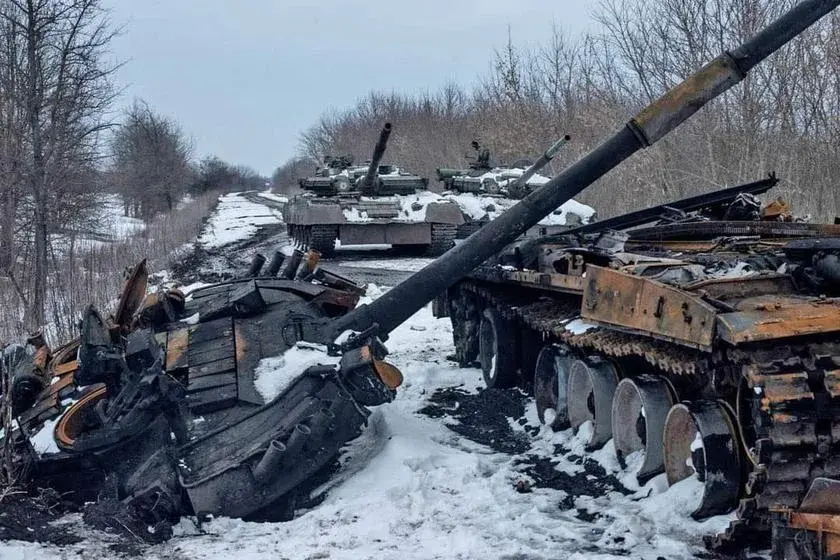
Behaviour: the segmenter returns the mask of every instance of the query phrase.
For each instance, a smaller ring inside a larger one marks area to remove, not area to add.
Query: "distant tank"
[[[301,179],[300,186],[305,192],[291,200],[284,208],[284,217],[290,236],[298,246],[314,249],[327,257],[333,253],[337,241],[344,245],[390,244],[396,248],[404,248],[431,256],[440,255],[453,246],[457,228],[464,220],[456,204],[428,190],[428,180],[391,165],[381,165],[391,127],[390,123],[386,123],[375,147],[372,159],[363,166],[354,166],[352,157],[326,157],[323,166],[317,170],[315,176]]]
[[[489,150],[481,146],[478,141],[471,142],[476,155],[468,158],[470,167],[463,169],[437,168],[437,177],[444,187],[444,197],[458,205],[464,217],[465,223],[457,228],[457,238],[462,239],[472,234],[479,228],[497,217],[531,192],[550,180],[537,172],[548,164],[572,137],[565,135],[546,150],[536,162],[526,158],[519,159],[508,165],[492,163]],[[537,224],[529,233],[543,235],[558,233],[567,228],[588,223],[595,218],[595,210],[572,199],[556,209]]]

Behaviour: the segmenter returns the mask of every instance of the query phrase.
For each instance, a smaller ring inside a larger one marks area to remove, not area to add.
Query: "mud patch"
[[[572,509],[574,505],[574,499],[579,496],[590,496],[595,497],[602,496],[610,492],[616,492],[626,495],[632,495],[631,491],[624,487],[617,477],[609,473],[594,459],[569,454],[569,450],[557,444],[554,451],[554,456],[564,455],[571,463],[582,466],[581,470],[571,473],[556,469],[556,462],[550,457],[527,454],[515,462],[515,467],[534,481],[532,486],[565,491],[566,497],[560,503],[560,509]],[[587,520],[583,516],[579,515],[581,519]]]
[[[62,500],[56,492],[47,490],[8,492],[0,498],[0,541],[14,540],[47,543],[63,546],[82,542],[82,537],[55,523],[65,514],[74,511],[73,505]]]
[[[83,514],[83,520],[87,525],[105,532],[120,537],[117,541],[109,546],[110,550],[130,555],[140,555],[148,544],[162,543],[172,537],[172,525],[165,521],[158,521],[152,524],[143,519],[141,515],[131,507],[118,501],[108,499],[86,504]]]
[[[477,443],[485,445],[496,451],[511,454],[521,454],[529,450],[531,445],[527,434],[513,430],[510,422],[520,418],[524,415],[527,396],[517,389],[485,389],[475,393],[470,393],[460,388],[455,387],[438,390],[428,400],[429,404],[417,412],[432,418],[450,417],[458,422],[446,422],[446,426],[453,431]]]

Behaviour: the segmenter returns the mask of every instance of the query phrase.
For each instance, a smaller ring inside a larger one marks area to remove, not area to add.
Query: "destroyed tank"
[[[443,196],[459,206],[466,222],[457,228],[457,239],[467,238],[480,227],[499,215],[550,179],[537,173],[548,164],[572,137],[565,135],[545,151],[535,162],[525,158],[520,159],[509,165],[493,165],[490,160],[490,152],[476,141],[471,144],[477,155],[471,158],[467,169],[437,168],[436,174],[444,189]],[[572,226],[590,222],[596,214],[592,208],[572,200],[558,207],[527,233],[531,235],[544,235],[557,233]]]
[[[143,540],[158,541],[171,534],[171,524],[182,515],[226,515],[251,519],[284,520],[292,516],[299,493],[333,459],[341,447],[360,432],[369,413],[365,407],[393,394],[390,386],[363,379],[373,372],[373,361],[359,353],[342,359],[343,375],[317,368],[287,387],[261,388],[256,369],[263,358],[282,355],[308,332],[314,319],[336,317],[353,308],[364,290],[354,283],[318,267],[318,253],[296,251],[287,258],[279,251],[265,268],[266,258],[258,254],[244,278],[199,288],[187,296],[175,289],[146,294],[148,274],[144,262],[136,266],[126,284],[114,315],[106,317],[91,306],[84,314],[79,338],[50,351],[40,335],[29,339],[36,352],[27,352],[20,346],[5,349],[3,363],[11,381],[10,394],[17,426],[11,443],[18,466],[29,472],[36,487],[57,489],[66,500],[81,504],[103,500],[120,504],[120,524],[128,518],[138,520],[133,532]]]
[[[390,244],[394,247],[433,256],[440,255],[453,245],[457,227],[464,221],[456,205],[428,189],[428,180],[391,165],[381,165],[391,130],[391,124],[386,122],[375,147],[371,161],[364,166],[354,168],[350,157],[325,159],[326,166],[317,172],[317,176],[301,179],[300,186],[306,192],[295,197],[285,205],[283,214],[290,236],[298,246],[315,249],[327,257],[333,253],[337,241],[344,245]]]
[[[750,69],[837,6],[840,1],[804,0],[745,44],[722,55],[641,111],[612,137],[457,246],[369,304],[345,312],[346,290],[332,298],[323,284],[284,286],[273,293],[254,278],[212,287],[162,329],[141,327],[157,313],[130,313],[134,305],[122,305],[112,325],[89,311],[81,340],[28,365],[35,372],[46,363],[50,383],[35,405],[19,415],[21,428],[13,441],[18,457],[32,451],[30,432],[40,426],[64,440],[53,468],[43,454],[34,461],[35,472],[58,487],[106,489],[152,519],[189,513],[256,518],[283,517],[344,444],[358,433],[370,408],[393,399],[402,374],[385,360],[387,334],[441,293],[447,292],[457,331],[469,338],[477,327],[481,357],[491,386],[533,377],[542,418],[558,426],[589,420],[595,428],[589,446],[598,446],[613,418],[628,418],[625,440],[650,464],[660,457],[667,472],[699,478],[705,490],[696,516],[728,510],[739,498],[738,516],[726,542],[759,537],[767,526],[768,511],[796,503],[815,475],[834,476],[835,360],[832,346],[840,328],[840,303],[830,295],[837,284],[835,242],[839,226],[744,220],[750,209],[749,196],[733,206],[731,192],[720,202],[739,215],[698,223],[675,222],[636,229],[630,236],[600,231],[596,243],[545,239],[504,249],[551,212],[634,153],[658,141],[712,99],[743,79]],[[261,404],[246,401],[261,357],[263,369],[290,364],[277,395]],[[221,374],[225,407],[190,416],[190,390]],[[720,261],[724,270],[737,270],[738,251],[749,242],[757,251],[742,258],[759,272],[754,278],[702,277]],[[533,370],[523,347],[542,343],[535,331],[548,335]],[[318,366],[295,353],[326,347]],[[479,315],[458,304],[462,294],[483,306]],[[59,417],[54,429],[36,418],[50,409]],[[58,401],[62,385],[75,396],[70,408]],[[564,389],[583,397],[563,411]],[[514,258],[502,265],[486,261],[501,252]],[[656,438],[677,443],[657,453]],[[624,262],[619,255],[633,251],[642,256]],[[646,257],[646,247],[669,249]],[[660,437],[655,421],[671,427]],[[486,293],[467,287],[485,281]],[[503,299],[495,299],[497,287],[507,287]],[[547,313],[547,323],[526,323]],[[100,397],[87,396],[94,386]]]

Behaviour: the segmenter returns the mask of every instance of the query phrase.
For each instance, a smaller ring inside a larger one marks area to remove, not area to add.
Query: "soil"
[[[77,510],[73,504],[63,501],[58,494],[50,490],[8,490],[0,499],[0,541],[15,540],[48,543],[59,545],[68,545],[80,542],[82,538],[67,527],[63,527],[55,523],[63,516]]]

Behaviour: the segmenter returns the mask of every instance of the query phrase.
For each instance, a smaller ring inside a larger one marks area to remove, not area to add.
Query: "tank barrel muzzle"
[[[561,148],[567,144],[571,139],[570,135],[567,134],[558,140],[550,147],[544,152],[544,156],[549,160],[553,159],[559,152]]]
[[[544,152],[542,156],[527,169],[511,184],[507,188],[512,191],[526,184],[528,180],[549,163],[566,144],[571,140],[571,136],[567,134],[558,140]]]
[[[362,306],[330,323],[319,336],[326,336],[329,343],[346,330],[362,331],[377,323],[383,338],[423,306],[536,224],[560,205],[566,202],[638,151],[653,144],[690,117],[707,103],[740,82],[753,67],[840,4],[840,0],[803,0],[738,48],[725,52],[646,107],[616,133],[587,154],[458,245],[366,306]]]

